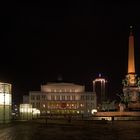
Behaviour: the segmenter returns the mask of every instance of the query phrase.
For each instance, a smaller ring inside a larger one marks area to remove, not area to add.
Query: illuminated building
[[[7,123],[11,121],[12,114],[12,110],[11,106],[12,102],[11,89],[11,84],[5,83],[0,82],[0,123]]]
[[[30,104],[20,104],[20,109],[19,107],[20,115],[20,119],[23,120],[31,120],[33,116],[32,115],[32,105]]]
[[[124,84],[123,91],[125,99],[128,103],[128,108],[133,110],[138,109],[140,109],[140,80],[137,76],[135,72],[135,66],[134,51],[134,37],[132,31],[132,26],[130,27],[131,29],[129,37],[129,44],[128,59],[128,72],[125,79],[123,81],[123,86]]]
[[[101,105],[105,100],[106,102],[106,92],[105,94],[106,88],[106,82],[107,82],[104,77],[103,79],[101,76],[101,74],[99,74],[99,77],[94,80],[93,83],[93,92],[96,92],[97,98],[97,105]]]
[[[40,116],[40,110],[39,110],[36,108],[32,108],[32,106],[33,105],[29,104],[25,103],[27,104],[20,104],[19,111],[20,115],[20,119],[23,120],[29,120],[37,118]]]
[[[85,92],[85,88],[84,86],[71,83],[49,83],[45,85],[41,85],[41,91],[31,91],[29,94],[29,103],[33,105],[32,106],[40,110],[42,115],[51,114],[90,114],[92,109],[95,109],[96,107],[96,94],[92,92]]]

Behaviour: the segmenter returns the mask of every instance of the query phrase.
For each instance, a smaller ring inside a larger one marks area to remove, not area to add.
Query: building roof
[[[82,86],[84,85],[80,85],[72,83],[48,83],[45,85],[52,86]]]

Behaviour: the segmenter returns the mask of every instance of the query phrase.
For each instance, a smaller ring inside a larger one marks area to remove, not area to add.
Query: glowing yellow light
[[[0,82],[0,123],[10,122],[12,113],[11,112],[11,101],[12,103],[11,99],[12,101],[11,96],[11,84],[5,83]]]
[[[32,111],[33,115],[40,115],[40,110],[39,110],[35,108],[33,108]]]
[[[23,113],[32,113],[32,105],[30,104],[20,104],[20,112]]]
[[[0,105],[11,105],[11,94],[1,93],[0,96]]]
[[[91,112],[93,114],[97,113],[97,109],[92,109]]]
[[[102,78],[97,78],[93,81],[98,82],[106,82],[106,80]]]
[[[19,107],[20,114],[20,118],[23,120],[28,120],[32,119],[32,105],[30,104],[20,104],[20,109]]]
[[[51,111],[47,111],[48,115],[50,112]]]

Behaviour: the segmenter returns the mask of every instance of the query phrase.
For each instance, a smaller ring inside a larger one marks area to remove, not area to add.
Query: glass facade
[[[0,83],[0,123],[7,123],[11,121],[11,116],[12,118],[11,113],[11,105],[12,101],[11,88],[11,84],[7,83]]]

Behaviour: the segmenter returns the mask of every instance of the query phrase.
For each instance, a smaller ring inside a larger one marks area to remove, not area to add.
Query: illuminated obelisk
[[[132,26],[130,26],[131,32],[130,30],[129,43],[129,47],[128,60],[128,74],[132,73],[133,75],[135,72],[135,65],[134,52],[134,37],[132,31]]]
[[[123,89],[125,100],[126,101],[128,102],[128,108],[133,110],[138,109],[139,109],[140,105],[139,102],[140,104],[139,94],[140,96],[140,89],[138,84],[138,80],[137,76],[135,72],[135,65],[134,50],[134,36],[132,32],[132,26],[130,26],[129,44],[128,57],[128,72],[124,81],[124,85]]]
[[[129,39],[129,43],[128,58],[128,72],[127,76],[128,78],[128,82],[129,86],[136,86],[136,78],[135,69],[135,65],[134,50],[134,37],[132,31],[132,26],[130,26],[130,32]]]

